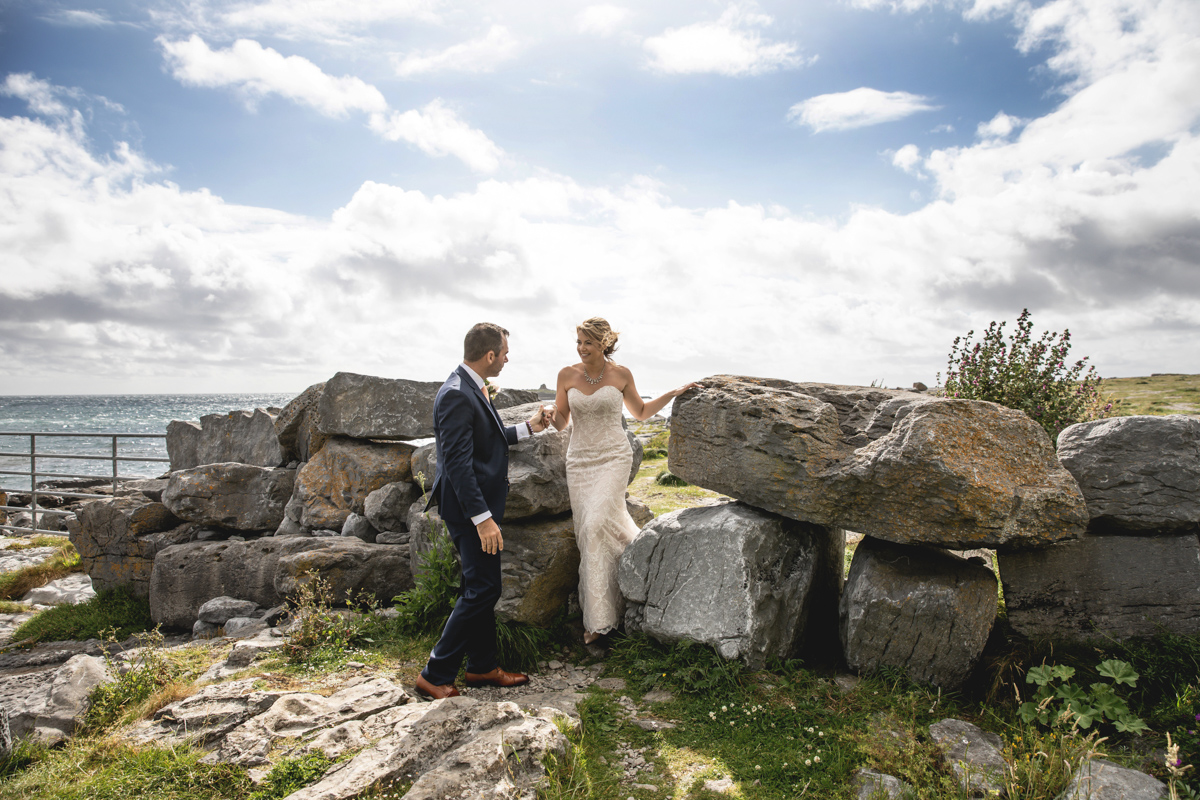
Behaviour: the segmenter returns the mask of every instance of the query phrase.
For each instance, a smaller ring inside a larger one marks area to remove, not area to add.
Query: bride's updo
[[[577,331],[584,336],[600,344],[603,349],[603,353],[606,359],[611,359],[611,355],[617,348],[619,332],[613,330],[610,325],[604,318],[594,317],[586,320],[577,327]]]

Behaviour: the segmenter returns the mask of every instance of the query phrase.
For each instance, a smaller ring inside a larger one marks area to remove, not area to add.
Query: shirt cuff
[[[531,429],[529,425],[526,421],[522,421],[514,426],[516,434],[517,440],[520,441],[532,435]]]
[[[493,514],[489,511],[484,512],[484,513],[471,517],[471,522],[477,526],[486,520],[491,518]]]

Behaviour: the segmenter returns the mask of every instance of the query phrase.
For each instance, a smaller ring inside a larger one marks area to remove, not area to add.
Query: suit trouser
[[[446,522],[446,526],[459,553],[462,571],[461,593],[422,674],[433,685],[443,685],[454,682],[464,656],[467,660],[466,671],[474,673],[487,673],[496,667],[496,641],[494,608],[501,595],[501,558],[499,553],[491,555],[483,551],[476,527],[469,522]]]

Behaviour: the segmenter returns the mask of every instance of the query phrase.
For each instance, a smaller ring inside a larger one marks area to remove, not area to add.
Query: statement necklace
[[[602,368],[598,377],[594,379],[591,378],[587,371],[586,366],[584,366],[583,369],[585,376],[585,380],[592,386],[598,385],[602,382],[604,375],[605,367],[602,366]]]

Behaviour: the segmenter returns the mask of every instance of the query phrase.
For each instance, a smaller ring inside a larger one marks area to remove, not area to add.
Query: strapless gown
[[[603,386],[590,396],[573,387],[567,391],[573,429],[566,457],[566,473],[577,543],[581,555],[579,593],[585,630],[603,634],[616,628],[624,615],[624,602],[617,585],[617,569],[622,552],[640,530],[627,511],[625,495],[633,460],[632,450],[622,425],[622,394],[615,386]]]

